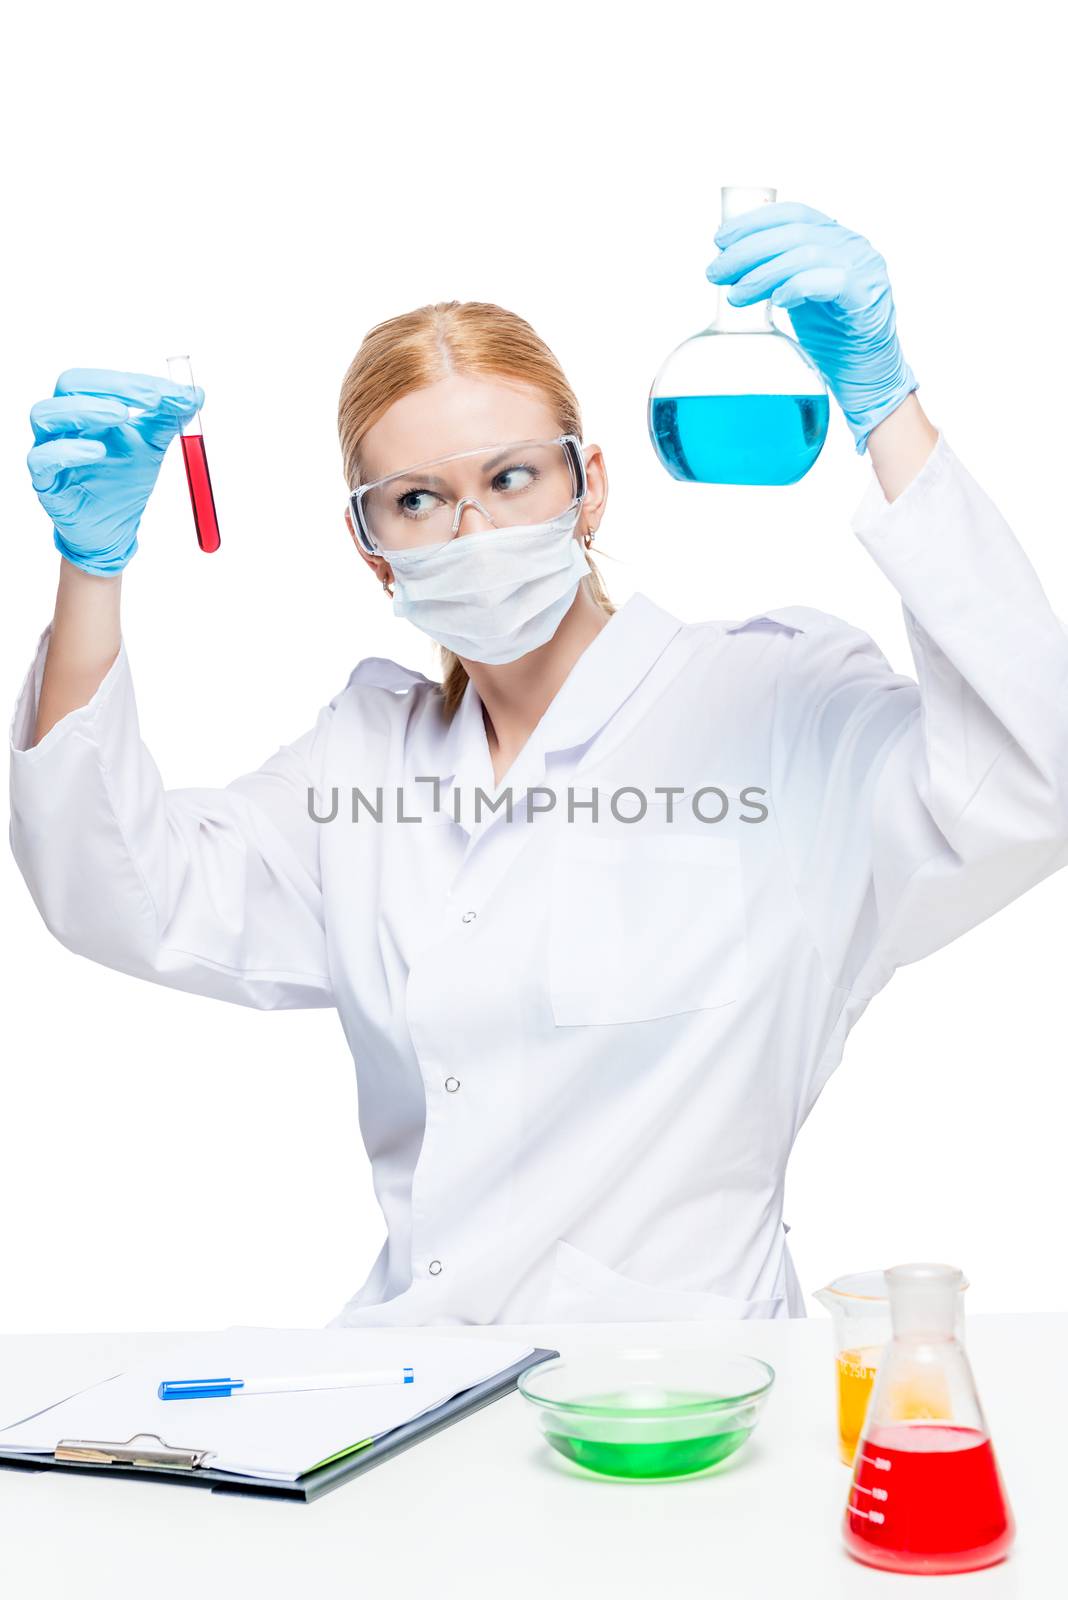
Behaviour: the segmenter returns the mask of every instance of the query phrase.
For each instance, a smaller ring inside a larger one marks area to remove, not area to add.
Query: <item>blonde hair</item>
[[[453,372],[515,380],[541,390],[553,411],[561,433],[582,434],[579,403],[555,356],[525,320],[493,303],[452,301],[426,305],[379,323],[368,331],[343,379],[338,408],[338,429],[345,477],[351,491],[361,484],[359,448],[364,435],[394,401]],[[444,715],[451,720],[469,681],[462,663],[452,652],[442,649]],[[591,598],[609,614],[616,610],[587,551],[588,576],[582,578]]]

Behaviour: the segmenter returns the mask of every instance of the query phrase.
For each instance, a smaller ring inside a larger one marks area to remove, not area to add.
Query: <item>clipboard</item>
[[[519,1375],[533,1365],[560,1355],[556,1350],[536,1348],[527,1357],[482,1382],[458,1393],[438,1406],[384,1434],[366,1446],[345,1453],[314,1468],[295,1481],[256,1479],[201,1465],[210,1450],[174,1449],[156,1435],[136,1435],[122,1442],[74,1440],[60,1440],[53,1456],[0,1453],[0,1469],[31,1471],[85,1472],[114,1477],[135,1476],[139,1479],[196,1486],[218,1492],[311,1502],[453,1423],[469,1415],[514,1389]]]

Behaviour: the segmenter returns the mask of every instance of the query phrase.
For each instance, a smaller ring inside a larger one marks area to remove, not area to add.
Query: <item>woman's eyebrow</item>
[[[445,480],[437,475],[426,473],[417,468],[403,470],[390,476],[392,480],[407,479],[418,479],[420,483],[435,487],[447,487]]]
[[[484,463],[484,471],[488,471],[513,454],[516,448],[514,444],[509,446],[498,454],[494,456]]]
[[[421,482],[434,487],[440,487],[447,486],[444,479],[438,475],[424,472],[418,466],[389,475],[392,478],[418,478]],[[486,472],[491,471],[494,467],[514,454],[516,448],[516,444],[511,444],[484,463],[482,470]]]

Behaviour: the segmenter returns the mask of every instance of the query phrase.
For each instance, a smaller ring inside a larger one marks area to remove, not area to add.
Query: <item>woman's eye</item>
[[[439,498],[430,491],[412,489],[397,497],[397,507],[402,515],[415,518],[427,515],[433,510],[433,502],[437,502]]]
[[[538,476],[536,469],[523,465],[517,465],[504,470],[495,476],[492,487],[495,491],[508,494],[527,488]]]

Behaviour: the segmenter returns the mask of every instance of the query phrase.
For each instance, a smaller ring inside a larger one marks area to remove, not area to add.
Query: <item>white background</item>
[[[341,375],[371,324],[431,300],[490,299],[527,317],[558,354],[584,406],[585,437],[603,445],[611,484],[601,566],[617,601],[640,589],[688,621],[802,602],[866,627],[899,669],[912,670],[897,598],[848,528],[871,473],[838,415],[816,468],[792,490],[735,490],[674,483],[658,465],[644,430],[646,390],[666,351],[710,320],[714,292],[705,282],[722,183],[770,183],[868,235],[889,259],[903,343],[927,411],[1018,532],[1062,617],[1068,617],[1063,481],[1065,336],[1058,275],[1064,262],[1062,68],[1035,5],[761,6],[601,5],[206,5],[186,4],[22,7],[7,21],[0,114],[7,164],[0,486],[3,532],[2,679],[11,703],[53,601],[58,559],[24,468],[29,408],[71,364],[162,371],[166,355],[187,348],[207,396],[203,417],[224,542],[217,558],[196,551],[179,457],[168,455],[125,583],[125,627],[145,739],[170,787],[227,782],[303,731],[363,655],[385,654],[432,672],[431,647],[391,611],[347,539],[334,415]],[[72,956],[49,937],[7,852],[1,858],[3,989],[0,1329],[197,1328],[240,1322],[322,1324],[363,1280],[383,1233],[358,1135],[353,1068],[333,1012],[262,1014],[140,983]],[[1061,875],[893,983],[871,1006],[797,1146],[787,1195],[792,1248],[806,1290],[835,1273],[920,1256],[954,1259],[972,1278],[971,1310],[1067,1308],[1063,1215],[1067,880]]]

